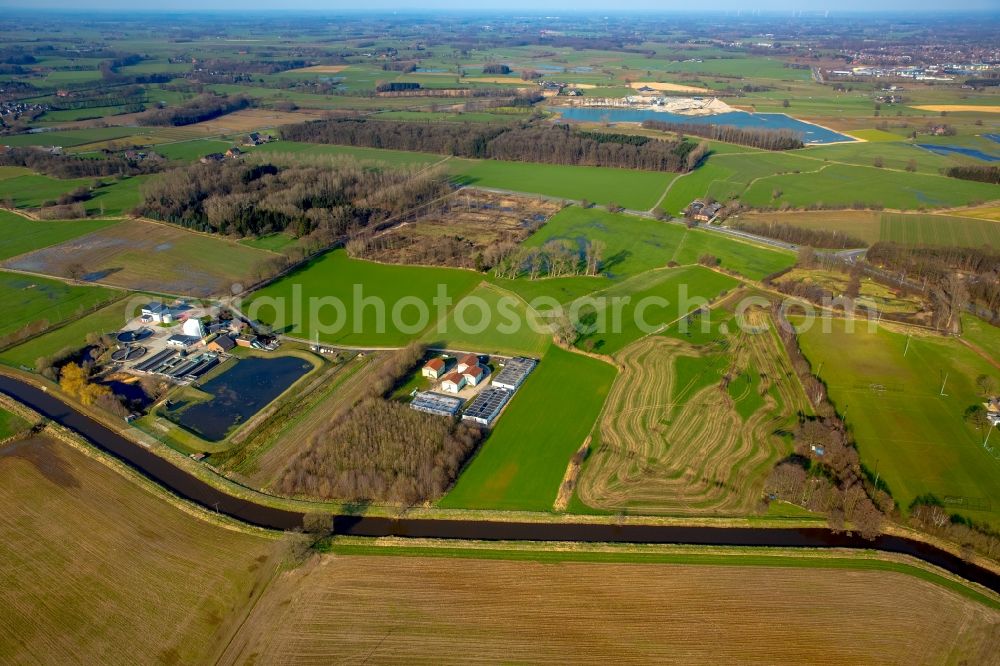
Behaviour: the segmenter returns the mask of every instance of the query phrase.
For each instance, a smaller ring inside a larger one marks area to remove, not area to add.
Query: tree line
[[[469,123],[436,123],[376,120],[352,117],[308,122],[283,128],[282,135],[287,140],[435,153],[471,158],[624,168],[680,172],[692,168],[686,157],[695,149],[694,144],[683,140],[652,140],[636,144],[633,136],[602,133],[596,138],[592,133],[575,131],[569,125],[540,126],[527,123],[504,125]]]
[[[145,184],[142,190],[143,199],[135,213],[203,231],[242,236],[259,235],[286,230],[299,237],[320,230],[328,237],[337,237],[381,221],[449,192],[447,181],[436,171],[417,172],[409,169],[366,169],[352,162],[341,162],[325,168],[300,166],[280,167],[266,162],[228,161],[220,164],[196,164],[166,172],[163,176]]]
[[[281,493],[353,501],[390,502],[407,505],[434,499],[444,494],[482,437],[481,429],[468,423],[412,410],[408,405],[382,397],[422,361],[424,348],[412,342],[408,347],[388,354],[371,373],[373,380],[345,416],[332,418],[310,438],[305,448],[292,459],[280,477],[277,488]]]
[[[252,98],[242,95],[220,95],[206,94],[177,106],[167,107],[149,111],[137,119],[138,124],[149,126],[182,126],[213,119],[231,112],[253,106],[255,102]]]
[[[804,144],[800,133],[785,129],[772,130],[768,129],[744,128],[722,125],[670,122],[655,120],[647,120],[642,123],[643,128],[689,135],[768,150],[790,150],[802,148]]]
[[[814,416],[801,416],[791,432],[795,448],[793,455],[779,462],[768,477],[765,488],[770,496],[826,514],[832,529],[844,529],[848,521],[866,538],[872,539],[879,534],[886,514],[894,512],[896,506],[890,495],[871,481],[865,473],[849,430],[828,398],[825,386],[812,374],[810,364],[801,351],[795,334],[779,305],[775,304],[772,311],[780,338],[788,354],[793,369],[814,409]]]
[[[831,231],[820,229],[810,229],[775,221],[740,220],[731,225],[734,229],[798,245],[807,245],[815,248],[836,249],[861,248],[867,246],[867,242],[839,231]]]
[[[14,166],[25,167],[42,174],[62,179],[81,178],[96,178],[116,176],[131,176],[158,172],[162,167],[158,160],[144,160],[130,159],[121,154],[107,156],[99,159],[87,158],[71,155],[53,154],[46,151],[28,147],[16,147],[0,153],[0,166]]]
[[[947,176],[962,179],[995,184],[1000,184],[1000,167],[994,166],[955,166],[948,168],[945,172]]]
[[[483,269],[492,269],[496,277],[510,279],[514,279],[523,275],[533,280],[542,277],[562,277],[582,275],[596,276],[605,266],[606,243],[598,239],[591,239],[581,245],[567,239],[552,239],[540,247],[525,247],[516,243],[498,243],[488,248],[483,254]]]

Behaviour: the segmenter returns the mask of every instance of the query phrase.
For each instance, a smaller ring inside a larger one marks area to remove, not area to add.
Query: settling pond
[[[309,372],[313,366],[305,360],[292,356],[278,356],[271,358],[252,357],[240,360],[226,371],[201,385],[200,390],[213,396],[208,401],[193,403],[177,403],[165,415],[171,420],[206,440],[215,442],[224,439],[232,428],[244,422],[276,398],[297,380]]]
[[[805,144],[822,144],[857,141],[854,138],[792,117],[781,113],[761,113],[753,114],[742,111],[736,111],[706,116],[691,116],[654,110],[590,107],[562,107],[554,110],[558,111],[563,119],[567,120],[589,122],[617,122],[640,123],[646,120],[657,120],[665,122],[707,125],[720,125],[754,129],[791,130],[801,135]]]

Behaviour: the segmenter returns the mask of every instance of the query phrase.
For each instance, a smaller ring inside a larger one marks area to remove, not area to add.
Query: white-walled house
[[[457,372],[453,372],[444,379],[441,384],[441,389],[446,392],[456,394],[464,388],[467,382],[465,375],[461,374]]]
[[[479,365],[467,368],[462,372],[467,384],[471,386],[477,386],[483,379],[486,375],[485,369]]]
[[[446,366],[444,359],[440,358],[435,358],[425,364],[422,369],[422,376],[434,379],[439,379],[444,373]]]
[[[464,373],[469,368],[479,366],[479,357],[475,354],[467,354],[460,359],[456,369],[457,372]]]

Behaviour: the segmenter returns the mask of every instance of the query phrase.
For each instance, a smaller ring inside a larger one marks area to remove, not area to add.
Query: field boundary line
[[[647,213],[654,214],[656,210],[658,210],[665,199],[676,182],[682,178],[695,172],[692,170],[682,174],[678,174],[669,182],[664,190],[653,206],[646,211]]]
[[[78,317],[72,316],[57,323],[36,334],[29,336],[6,345],[0,345],[0,353],[29,342],[37,338],[79,321],[84,317],[88,316],[106,308],[108,308],[129,297],[132,292],[126,290],[120,292],[118,297],[101,303],[87,310],[82,316]],[[0,365],[6,362],[0,361]]]

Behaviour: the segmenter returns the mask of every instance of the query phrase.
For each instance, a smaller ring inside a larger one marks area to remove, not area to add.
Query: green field
[[[878,129],[865,129],[861,130],[855,130],[847,133],[852,136],[868,142],[895,142],[899,141],[903,138],[898,134]]]
[[[1000,327],[994,326],[975,316],[963,314],[961,322],[962,326],[962,339],[975,346],[977,350],[990,356],[996,363],[1000,364]]]
[[[762,178],[766,179],[782,173],[815,171],[825,166],[821,161],[809,159],[789,153],[754,152],[713,155],[696,170],[681,177],[673,184],[663,203],[664,209],[673,214],[680,214],[694,199],[709,196],[721,201],[740,197],[750,184]]]
[[[1000,487],[1000,454],[988,452],[983,445],[986,434],[964,421],[965,409],[982,401],[974,382],[980,373],[1000,377],[1000,370],[955,340],[922,335],[912,337],[904,358],[908,336],[881,328],[869,333],[867,322],[858,322],[853,333],[847,332],[845,320],[817,320],[812,329],[799,335],[801,348],[828,387],[830,397],[853,431],[865,467],[882,478],[904,513],[916,497],[931,493],[950,509],[998,527]],[[1000,451],[1000,441],[991,442],[994,452]]]
[[[593,321],[594,331],[582,335],[576,345],[603,354],[612,355],[642,337],[659,331],[667,325],[703,306],[723,292],[737,286],[738,280],[701,266],[685,266],[680,268],[651,271],[592,295],[595,300],[592,306],[586,305],[580,308],[584,324]],[[614,306],[616,299],[628,299],[620,309]],[[620,322],[615,322],[615,310],[621,312]]]
[[[251,149],[254,154],[266,155],[270,159],[280,163],[300,161],[304,158],[326,158],[349,157],[360,161],[382,163],[394,166],[429,165],[443,160],[444,156],[425,153],[334,145],[284,141],[277,141]]]
[[[135,207],[140,201],[139,186],[150,176],[139,176],[116,180],[109,178],[97,179],[91,178],[59,179],[37,174],[29,174],[0,180],[0,201],[8,201],[16,208],[38,208],[62,195],[81,187],[91,187],[96,180],[107,184],[92,191],[92,197],[83,204],[89,214],[119,215]]]
[[[893,241],[902,243],[970,247],[978,247],[987,244],[1000,248],[1000,222],[955,215],[910,213],[886,213],[864,210],[833,210],[829,211],[800,211],[745,213],[733,218],[731,222],[746,221],[784,224],[809,229],[837,232],[872,244],[879,241]]]
[[[434,327],[427,332],[424,339],[431,347],[474,351],[478,353],[518,355],[541,357],[551,343],[551,336],[542,331],[536,331],[528,321],[528,306],[521,298],[494,285],[484,283],[476,288],[456,305],[442,321],[442,325]],[[463,326],[458,322],[459,312]]]
[[[602,276],[574,276],[550,278],[541,278],[534,280],[524,278],[514,279],[498,278],[491,274],[488,280],[507,291],[513,292],[529,303],[535,303],[541,306],[549,299],[554,299],[557,303],[564,304],[608,286],[612,281]],[[546,299],[540,302],[535,299]]]
[[[432,303],[441,286],[454,304],[466,295],[483,278],[473,271],[380,264],[352,259],[342,249],[327,254],[253,294],[244,310],[249,315],[287,334],[311,340],[317,336],[321,341],[348,346],[401,346],[418,337],[447,312]],[[334,299],[343,305],[343,317],[339,316],[336,306],[315,299]],[[356,297],[358,293],[365,302],[372,301],[380,305],[365,305]],[[323,308],[310,308],[310,301]],[[395,309],[400,317],[392,316]]]
[[[597,418],[615,376],[615,370],[611,365],[552,346],[500,417],[490,436],[460,476],[455,486],[439,503],[441,507],[551,511],[572,454],[581,447]]]
[[[652,207],[677,174],[612,168],[453,158],[425,153],[343,146],[280,141],[259,146],[252,152],[269,155],[276,162],[292,162],[312,158],[348,156],[361,161],[383,163],[391,165],[428,165],[443,161],[451,174],[460,182],[468,185],[509,190],[575,200],[585,199],[602,204],[614,202],[631,209],[646,210]]]
[[[989,201],[1000,198],[1000,186],[934,175],[896,171],[871,167],[830,164],[819,172],[779,175],[754,181],[741,198],[747,204],[755,206],[779,205],[786,202],[794,206],[823,205],[846,206],[857,204],[899,209],[910,209],[958,206],[975,201]],[[775,200],[771,195],[776,188],[783,194]]]
[[[36,361],[41,357],[50,356],[66,349],[77,349],[84,346],[88,334],[117,332],[126,321],[126,312],[122,301],[111,304],[104,308],[30,340],[24,343],[0,352],[0,361],[13,366],[34,369]]]
[[[872,141],[860,143],[824,145],[810,147],[792,152],[789,154],[820,160],[831,163],[841,163],[869,167],[873,167],[876,158],[881,159],[886,169],[904,170],[909,166],[916,166],[916,173],[921,173],[938,175],[945,168],[965,163],[976,163],[976,160],[955,154],[951,156],[939,155],[919,148],[908,142]]]
[[[573,166],[488,160],[453,160],[449,162],[450,170],[462,181],[471,185],[544,195],[574,200],[584,200],[604,204],[612,202],[633,210],[649,210],[677,175],[673,173],[582,166]]]
[[[258,238],[254,237],[249,237],[241,239],[239,243],[256,249],[260,249],[274,252],[278,252],[283,249],[295,243],[296,239],[291,235],[284,233],[273,233]]]
[[[0,337],[20,329],[30,323],[45,320],[52,326],[114,298],[118,292],[102,287],[72,286],[62,282],[28,275],[0,272],[0,308],[5,314],[0,323]]]
[[[0,409],[0,440],[3,440],[21,432],[28,428],[30,424],[19,416],[1,408]]]
[[[748,244],[713,232],[687,228],[683,225],[623,214],[614,214],[598,209],[585,209],[571,205],[554,216],[523,244],[530,247],[540,247],[553,240],[563,240],[582,247],[588,240],[600,240],[606,244],[602,271],[613,280],[636,275],[652,268],[664,267],[671,261],[681,264],[694,264],[703,254],[711,254],[720,259],[722,267],[758,279],[792,265],[794,258],[791,254]],[[553,282],[558,285],[558,281],[538,280],[539,283]],[[593,284],[594,278],[583,278]],[[597,283],[594,288],[606,286]]]
[[[906,161],[901,158],[897,168],[875,168],[869,155],[854,164],[834,162],[811,149],[786,153],[742,153],[711,156],[707,163],[676,181],[664,201],[664,209],[678,215],[693,199],[709,196],[720,201],[738,199],[751,206],[776,207],[784,203],[802,207],[810,205],[848,206],[858,204],[897,209],[911,209],[956,206],[975,201],[988,201],[1000,198],[1000,186],[945,177],[934,173],[911,173],[901,170]],[[883,144],[858,143],[818,149],[825,151],[836,149],[848,155],[883,148]],[[907,158],[928,161],[926,157],[904,146]],[[897,167],[886,160],[886,167]]]
[[[8,211],[0,210],[0,237],[3,241],[0,245],[0,259],[7,259],[28,252],[76,238],[118,223],[118,220],[35,221]]]
[[[61,195],[69,192],[79,187],[89,187],[95,180],[89,178],[69,179],[63,180],[37,174],[28,174],[0,180],[0,201],[8,201],[18,208],[36,208],[48,201],[54,201]]]
[[[92,198],[84,204],[89,214],[112,215],[122,215],[128,213],[140,204],[141,198],[140,187],[148,179],[155,176],[140,175],[109,182],[109,184],[96,190]]]
[[[66,148],[106,140],[117,139],[135,134],[139,132],[135,127],[108,127],[106,128],[94,128],[79,130],[55,131],[3,136],[2,143],[13,147],[28,146],[60,146]]]

